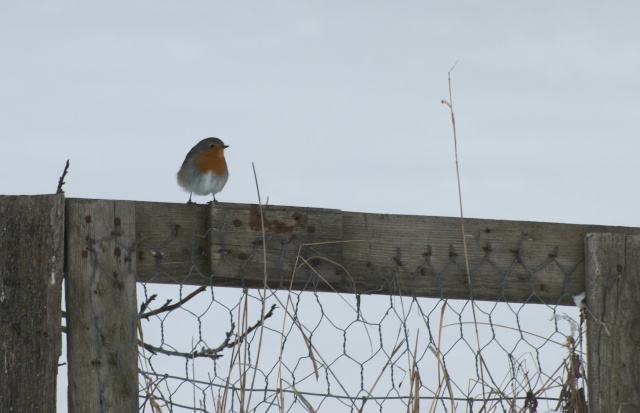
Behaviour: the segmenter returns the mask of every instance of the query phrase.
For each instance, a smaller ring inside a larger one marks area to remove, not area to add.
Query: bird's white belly
[[[221,191],[224,186],[226,182],[226,176],[216,176],[213,172],[209,172],[200,176],[196,181],[192,189],[194,193],[200,195],[215,194]]]

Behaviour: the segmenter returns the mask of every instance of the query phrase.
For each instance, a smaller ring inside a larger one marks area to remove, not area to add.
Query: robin
[[[215,194],[221,191],[227,182],[229,174],[224,156],[224,150],[229,147],[223,143],[220,139],[212,137],[201,141],[192,148],[188,153],[180,169],[177,174],[177,181],[180,186],[191,193],[188,204],[192,204],[191,197],[195,192],[198,195],[206,195],[210,193],[213,195],[213,203],[218,202],[215,198]]]

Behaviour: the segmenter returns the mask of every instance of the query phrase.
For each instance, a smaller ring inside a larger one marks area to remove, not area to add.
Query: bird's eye
[[[215,146],[215,144],[211,143],[209,145],[210,148],[214,148]]]

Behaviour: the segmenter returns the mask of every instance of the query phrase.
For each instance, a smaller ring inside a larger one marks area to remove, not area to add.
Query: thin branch
[[[216,348],[204,348],[187,353],[169,350],[151,345],[138,340],[138,345],[155,354],[159,353],[171,356],[177,356],[189,359],[204,357],[215,359],[222,357],[219,353],[227,348],[231,348],[243,342],[249,334],[262,325],[264,321],[272,316],[277,307],[274,303],[268,313],[261,319],[251,326],[241,335],[232,340],[231,339],[235,325],[231,325],[231,330],[227,332],[225,340]]]
[[[56,194],[60,194],[64,192],[62,188],[65,183],[64,180],[68,172],[69,164],[69,160],[67,160],[64,168],[63,173],[59,179]]]
[[[480,374],[483,396],[486,395],[484,379],[483,357],[481,353],[481,349],[477,324],[477,318],[475,308],[473,286],[472,278],[469,265],[466,235],[464,225],[463,203],[462,198],[461,183],[458,158],[457,137],[457,133],[454,113],[451,80],[451,74],[458,62],[456,62],[448,73],[448,81],[449,101],[443,100],[440,102],[447,105],[450,110],[453,133],[455,161],[458,192],[460,216],[460,223],[463,247],[465,264],[470,294],[471,307],[473,318],[476,336],[477,352],[477,356],[480,360]]]
[[[257,321],[254,325],[249,327],[246,332],[236,338],[233,342],[229,343],[226,347],[230,348],[244,341],[245,338],[253,331],[257,328],[263,325],[263,321],[269,318],[273,315],[274,311],[277,307],[277,305],[273,303],[270,310],[265,315],[262,320]]]
[[[149,351],[154,354],[160,353],[171,356],[178,356],[190,359],[198,357],[207,357],[213,359],[217,359],[223,356],[217,354],[213,349],[204,349],[204,348],[200,351],[196,351],[188,353],[181,352],[169,350],[160,347],[156,347],[151,345],[147,343],[143,343],[138,340],[138,345]]]
[[[254,163],[252,162],[253,173],[256,186],[261,223],[263,258],[263,291],[261,299],[261,310],[263,317],[263,321],[266,317],[265,312],[265,306],[268,276],[267,269],[266,235],[264,223],[264,217],[257,174]],[[254,372],[251,382],[251,388],[254,388],[261,352],[264,329],[260,330],[258,345],[258,349],[255,363]],[[253,392],[250,391],[246,406],[250,406],[251,399]],[[269,313],[271,315],[275,307],[274,303]]]
[[[154,294],[147,298],[145,302],[141,304],[139,314],[139,316],[148,308],[149,304],[157,298],[157,294]],[[170,301],[169,299],[168,302]]]
[[[180,307],[198,294],[206,290],[209,286],[202,286],[191,293],[183,299],[176,303],[177,304],[169,305],[172,300],[168,300],[163,306],[158,309],[141,314],[139,316],[140,319],[147,319],[152,316],[159,314],[163,312],[169,312]],[[141,313],[145,309],[148,304],[155,299],[155,295],[152,295],[141,307]]]

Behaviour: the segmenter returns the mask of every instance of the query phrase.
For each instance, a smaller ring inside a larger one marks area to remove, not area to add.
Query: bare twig
[[[215,359],[222,357],[218,353],[227,348],[231,348],[243,342],[249,334],[262,325],[264,321],[272,316],[277,306],[274,304],[266,315],[249,328],[241,335],[236,337],[235,340],[231,340],[235,326],[236,325],[231,325],[231,330],[227,332],[225,340],[216,348],[204,348],[187,353],[169,350],[151,345],[140,340],[138,341],[138,345],[153,353],[159,353],[172,356],[178,356],[190,359],[204,357]]]
[[[213,359],[217,359],[223,356],[216,354],[221,350],[217,349],[209,349],[203,348],[202,350],[190,352],[188,353],[170,350],[165,349],[161,347],[156,347],[150,344],[138,341],[138,345],[149,351],[154,354],[158,353],[167,355],[172,356],[176,356],[183,357],[189,359],[203,357],[207,357]],[[224,343],[222,348],[225,348]]]
[[[258,180],[255,165],[252,163],[253,170],[257,193],[261,224],[263,259],[263,287],[261,300],[263,319],[265,316],[265,306],[268,276],[267,269],[266,235],[264,223],[264,218]],[[259,335],[257,356],[256,357],[254,373],[251,382],[251,389],[254,388],[261,352],[264,329],[261,329]],[[246,406],[248,411],[249,408],[253,392],[250,391]],[[275,306],[274,304],[270,313],[272,313]]]
[[[177,304],[169,305],[172,300],[167,300],[163,306],[158,309],[141,314],[139,316],[140,319],[147,319],[152,316],[165,312],[169,312],[175,309],[180,307],[198,294],[206,290],[209,286],[201,286],[196,290],[191,293],[183,299],[176,303]],[[152,295],[146,302],[142,304],[141,308],[141,312],[145,310],[149,303],[155,299],[157,295]]]
[[[464,227],[464,220],[462,196],[457,147],[457,136],[452,96],[451,77],[451,73],[457,64],[457,61],[448,73],[449,101],[443,100],[440,102],[447,105],[450,109],[453,133],[454,146],[456,170],[459,200],[460,218],[461,231],[464,254],[466,273],[467,273],[472,313],[475,326],[477,353],[478,359],[482,360],[481,348],[479,338],[473,291],[473,286],[468,259],[468,254],[465,230]],[[483,396],[486,396],[484,377],[484,372],[483,363],[480,363],[480,374]]]
[[[157,298],[157,294],[153,294],[145,300],[145,302],[141,304],[139,313],[139,317],[140,319],[140,315],[148,308],[149,304]]]
[[[64,168],[63,173],[59,179],[56,194],[60,194],[64,192],[62,188],[65,183],[64,180],[68,172],[69,164],[69,160],[67,160]]]
[[[263,321],[269,318],[273,315],[274,311],[277,307],[277,305],[273,303],[270,310],[265,314],[263,318],[247,329],[247,331],[230,343],[227,347],[232,347],[242,342],[246,337],[249,334],[257,328],[263,326]]]

